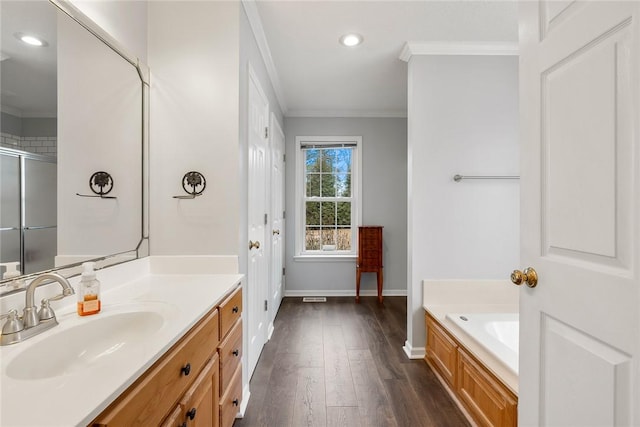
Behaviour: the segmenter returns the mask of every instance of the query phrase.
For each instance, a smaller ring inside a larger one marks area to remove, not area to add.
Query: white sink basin
[[[74,374],[103,363],[111,363],[118,360],[140,347],[155,334],[162,329],[173,313],[172,306],[167,304],[155,304],[138,307],[128,307],[123,311],[105,312],[89,317],[79,318],[66,328],[61,325],[43,333],[45,338],[26,347],[7,365],[6,373],[9,377],[20,380],[36,380]],[[25,345],[28,341],[17,345]]]

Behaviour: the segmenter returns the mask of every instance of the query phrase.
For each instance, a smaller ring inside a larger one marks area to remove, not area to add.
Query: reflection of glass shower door
[[[20,212],[20,160],[19,156],[2,152],[0,155],[0,262],[21,262],[21,235]]]
[[[49,161],[32,158],[24,158],[24,208],[23,217],[24,235],[23,239],[24,249],[24,273],[30,273],[53,268],[57,245],[57,169],[56,164]]]
[[[57,245],[57,167],[54,159],[8,150],[0,152],[0,262],[20,262],[20,269],[24,274],[53,268]]]

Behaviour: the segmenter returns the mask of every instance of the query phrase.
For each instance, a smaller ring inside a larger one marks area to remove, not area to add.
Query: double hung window
[[[299,212],[297,216],[297,254],[304,256],[354,256],[356,251],[355,244],[356,232],[360,216],[359,165],[361,137],[297,137],[298,155],[297,163],[298,193],[297,201]]]

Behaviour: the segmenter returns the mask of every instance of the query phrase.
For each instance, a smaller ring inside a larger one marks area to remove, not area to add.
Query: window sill
[[[334,255],[315,254],[311,255],[297,255],[293,257],[294,261],[299,262],[355,262],[357,257],[355,254],[341,255]]]

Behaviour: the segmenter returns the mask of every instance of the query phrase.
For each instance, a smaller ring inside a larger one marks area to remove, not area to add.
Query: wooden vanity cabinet
[[[241,287],[237,287],[215,308],[206,315],[176,344],[89,425],[96,427],[151,426],[174,427],[230,427],[236,417],[241,399],[242,369],[240,361],[242,353],[242,294]],[[223,391],[221,379],[223,371],[229,379]],[[233,409],[225,405],[223,414],[222,397],[232,402]],[[224,369],[232,369],[231,376]],[[233,354],[237,348],[239,357]],[[223,354],[225,362],[223,367]]]
[[[93,422],[93,426],[107,427],[160,425],[168,414],[191,385],[198,374],[213,356],[219,340],[219,321],[218,312],[215,308],[195,326],[171,349]]]
[[[220,427],[231,427],[238,413],[242,397],[242,365],[241,361],[243,352],[242,327],[242,288],[239,288],[220,304],[220,333],[221,339],[218,351],[220,358],[220,393],[219,397]]]
[[[461,405],[479,426],[488,427],[517,427],[517,396],[512,392],[478,360],[459,343],[452,335],[447,332],[437,320],[427,313],[425,317],[427,332],[426,354],[425,360],[440,377]]]

